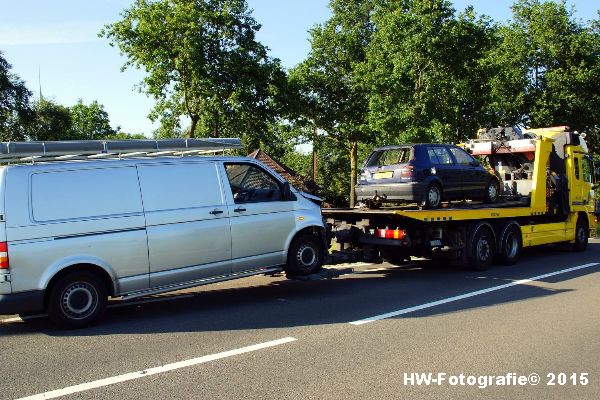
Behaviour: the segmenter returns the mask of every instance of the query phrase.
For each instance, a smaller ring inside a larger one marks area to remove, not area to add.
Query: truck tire
[[[436,183],[431,183],[427,188],[425,192],[424,197],[419,204],[422,207],[426,209],[434,209],[439,207],[441,203],[442,199],[442,189],[440,185]]]
[[[571,249],[576,252],[582,252],[586,250],[588,244],[589,234],[589,228],[587,219],[580,215],[577,221],[575,233],[575,240]]]
[[[488,269],[492,263],[495,253],[495,242],[493,232],[486,224],[479,224],[474,227],[474,232],[470,241],[469,240],[468,257],[468,262],[467,269],[478,271],[483,271]]]
[[[107,301],[107,290],[104,283],[99,277],[92,273],[86,271],[70,272],[59,279],[50,289],[46,307],[47,314],[54,323],[65,328],[82,328],[90,325],[98,319],[103,313],[106,307]]]
[[[506,265],[514,265],[519,259],[522,248],[522,240],[521,229],[516,221],[510,221],[502,226],[499,236],[497,247],[496,260],[499,264]]]
[[[306,276],[317,272],[321,269],[323,262],[323,251],[321,242],[316,236],[306,233],[298,237],[294,240],[289,248],[287,262],[285,269],[286,273],[290,275],[299,275]]]

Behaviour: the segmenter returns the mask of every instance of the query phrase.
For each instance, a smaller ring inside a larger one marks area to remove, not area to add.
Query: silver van
[[[78,161],[60,161],[68,157],[59,151],[51,152],[52,142],[44,143],[43,156],[53,156],[52,160],[0,166],[0,314],[31,313],[45,310],[54,323],[70,327],[88,326],[101,315],[110,296],[129,299],[226,280],[285,270],[288,274],[305,275],[320,270],[326,252],[324,227],[318,198],[300,192],[263,164],[252,158],[215,156],[189,157],[162,157],[162,153],[173,154],[179,148],[171,143],[166,152],[159,141],[148,141],[153,152],[135,151],[128,153],[136,157],[113,158],[121,141],[115,141],[111,147],[100,141],[106,159],[97,160],[92,151],[77,151],[76,144],[68,149]],[[10,143],[3,143],[2,154],[18,158],[18,151],[10,152]],[[180,149],[189,150],[189,139]],[[37,154],[29,149],[22,154]]]

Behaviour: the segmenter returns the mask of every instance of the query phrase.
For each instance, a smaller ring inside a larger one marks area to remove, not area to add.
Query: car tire
[[[498,200],[500,191],[500,185],[497,179],[491,179],[487,185],[485,191],[484,202],[487,203],[494,203]]]
[[[288,253],[287,262],[285,270],[288,275],[297,275],[306,276],[318,272],[321,268],[323,264],[323,247],[320,240],[315,236],[311,234],[303,234],[294,240],[289,248]]]
[[[586,250],[588,244],[589,236],[589,227],[587,219],[580,215],[577,221],[575,233],[575,240],[572,246],[572,250],[575,252],[582,252]]]
[[[60,278],[50,289],[46,307],[47,314],[54,323],[65,328],[82,328],[90,325],[98,319],[103,313],[106,307],[108,299],[106,286],[102,280],[95,274],[85,271],[71,272]]]
[[[424,194],[424,196],[419,205],[424,208],[429,209],[434,209],[439,207],[441,203],[442,199],[442,189],[440,185],[436,183],[431,183],[427,188]]]
[[[511,221],[503,226],[500,232],[500,237],[498,242],[497,257],[496,259],[499,264],[504,265],[515,265],[519,258],[522,248],[522,235],[518,224],[515,221]]]
[[[478,271],[483,271],[488,269],[491,265],[494,258],[495,250],[495,243],[493,233],[491,229],[484,225],[479,225],[473,234],[469,243],[468,254],[468,262],[467,269]]]

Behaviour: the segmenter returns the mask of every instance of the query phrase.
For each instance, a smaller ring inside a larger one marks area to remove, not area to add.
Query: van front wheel
[[[67,274],[61,278],[51,287],[47,303],[47,311],[48,315],[53,322],[60,326],[68,328],[79,328],[87,326],[91,324],[99,318],[103,313],[107,303],[107,291],[104,283],[94,274],[87,272],[73,272]]]
[[[323,262],[323,254],[321,242],[317,237],[311,234],[303,234],[295,239],[289,249],[288,252],[287,264],[285,270],[288,275],[309,275],[317,272],[321,269]]]

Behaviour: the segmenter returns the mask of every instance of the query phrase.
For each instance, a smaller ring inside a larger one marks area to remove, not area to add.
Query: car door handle
[[[246,208],[241,207],[237,207],[239,208],[234,209],[234,212],[240,213],[241,212],[245,212],[246,210]]]
[[[210,214],[215,215],[222,214],[223,212],[223,211],[219,209],[215,209],[211,211],[210,210]]]

